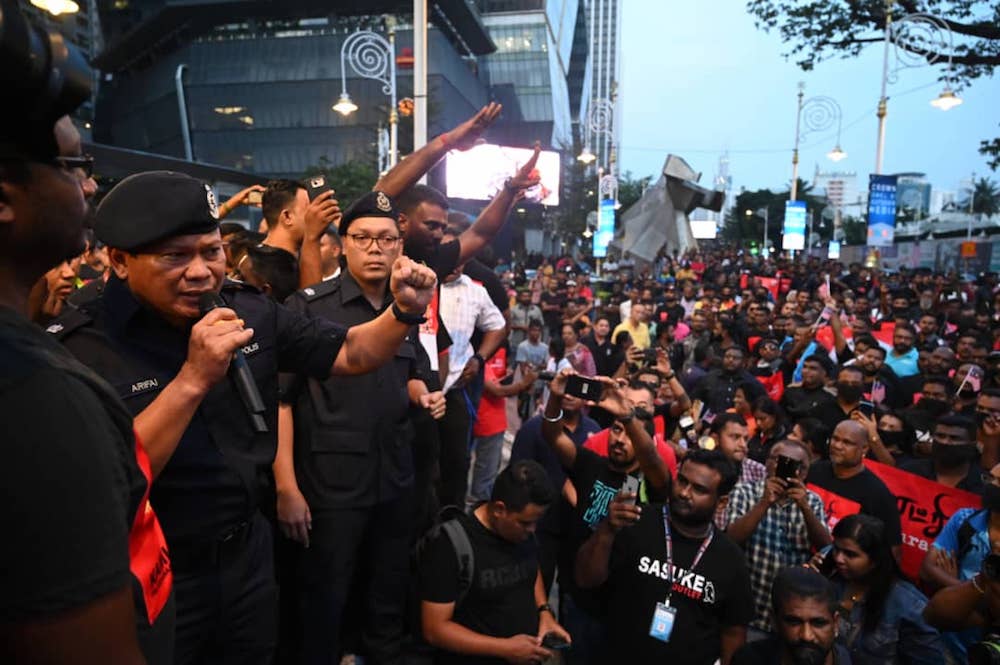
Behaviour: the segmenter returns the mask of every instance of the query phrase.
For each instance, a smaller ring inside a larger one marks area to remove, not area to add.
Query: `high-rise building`
[[[825,195],[830,204],[836,209],[840,210],[850,206],[857,206],[861,199],[858,187],[857,172],[821,171],[817,164],[812,184],[812,194],[820,196]],[[857,214],[857,210],[852,210],[850,214]]]
[[[413,96],[412,69],[405,68],[404,50],[412,47],[412,30],[407,24],[412,3],[396,0],[336,3],[336,7],[318,0],[298,0],[292,3],[267,3],[254,0],[98,0],[106,44],[96,61],[103,74],[95,126],[95,140],[111,145],[178,157],[187,153],[184,125],[186,119],[194,159],[265,176],[299,177],[311,166],[324,162],[335,165],[352,160],[369,160],[374,166],[380,130],[388,121],[390,101],[378,81],[362,77],[351,66],[341,71],[341,46],[349,35],[362,28],[386,35],[386,16],[396,20],[397,98]],[[433,137],[465,119],[490,100],[489,79],[477,59],[496,49],[475,7],[462,0],[440,0],[432,4],[428,34],[428,137]],[[345,87],[359,109],[345,118],[331,109]],[[406,118],[400,120],[400,152],[405,155],[412,145],[412,126]]]
[[[495,95],[508,107],[516,107],[520,121],[507,141],[516,144],[530,142],[532,137],[541,139],[555,149],[570,151],[573,145],[572,107],[579,107],[579,96],[571,100],[569,82],[572,72],[577,69],[581,54],[579,47],[574,48],[577,36],[579,3],[575,0],[479,0],[478,5],[484,24],[497,47],[496,51],[482,59]]]
[[[585,111],[589,112],[596,105],[610,104],[610,119],[603,126],[610,129],[610,133],[590,132],[590,144],[597,159],[597,164],[614,170],[617,176],[617,148],[620,144],[621,128],[618,100],[621,96],[621,19],[623,7],[623,0],[586,0],[591,50],[590,57],[590,95],[585,104]],[[581,116],[585,123],[587,117]],[[585,127],[585,132],[592,128]]]

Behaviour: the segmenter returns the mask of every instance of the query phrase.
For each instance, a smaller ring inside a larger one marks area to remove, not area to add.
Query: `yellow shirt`
[[[618,333],[623,330],[628,332],[632,339],[635,346],[641,349],[646,349],[650,347],[651,343],[648,325],[644,323],[640,323],[637,327],[632,327],[631,322],[631,318],[619,324],[614,330],[611,336],[611,340],[615,340]]]

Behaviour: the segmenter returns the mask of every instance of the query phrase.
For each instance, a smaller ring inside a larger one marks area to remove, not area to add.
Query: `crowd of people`
[[[449,151],[473,147],[502,111],[492,103],[389,170],[365,196],[341,210],[332,182],[277,180],[251,187],[219,206],[211,187],[180,172],[138,172],[100,194],[93,175],[100,172],[67,116],[41,117],[0,137],[0,386],[6,427],[2,522],[10,539],[0,555],[0,661],[20,663],[341,663],[541,663],[558,656],[564,663],[799,664],[989,662],[1000,620],[1000,295],[994,274],[970,282],[928,270],[885,271],[808,257],[764,259],[731,247],[662,255],[651,265],[604,261],[598,274],[569,256],[497,261],[489,247],[519,198],[538,182],[536,151],[474,220],[451,210],[446,197],[418,180]],[[918,478],[965,504],[934,509],[939,525],[915,568],[905,565],[904,503],[887,474]],[[264,220],[260,230],[220,220],[258,194]]]

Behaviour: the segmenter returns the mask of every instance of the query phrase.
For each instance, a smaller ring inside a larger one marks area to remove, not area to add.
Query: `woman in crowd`
[[[756,434],[752,435],[748,443],[748,457],[765,464],[771,447],[775,443],[787,437],[788,433],[784,414],[780,406],[768,396],[760,396],[753,404],[753,415],[756,425]]]
[[[564,346],[564,356],[576,372],[582,376],[591,377],[596,375],[596,366],[593,356],[590,351],[585,345],[580,343],[578,331],[570,322],[562,325],[562,339]]]
[[[747,424],[748,436],[752,438],[756,436],[758,430],[758,426],[754,416],[753,409],[749,396],[753,393],[747,384],[742,384],[735,389],[733,397],[733,408],[727,410],[727,412],[737,413],[743,417]]]
[[[943,646],[938,631],[925,622],[921,615],[928,599],[915,587],[901,578],[882,521],[869,515],[855,514],[843,518],[833,529],[834,544],[815,556],[810,565],[830,577],[837,590],[841,605],[837,640],[849,650],[853,665],[938,665],[944,661]]]

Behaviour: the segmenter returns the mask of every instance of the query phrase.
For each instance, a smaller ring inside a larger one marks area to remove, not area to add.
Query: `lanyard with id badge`
[[[652,620],[649,632],[650,636],[665,643],[669,642],[678,610],[669,603],[673,589],[674,577],[672,543],[668,508],[665,504],[662,509],[666,549],[666,568],[668,572],[668,589],[665,601],[657,603]],[[693,572],[710,544],[714,535],[714,526],[710,525],[709,533],[699,548],[693,560],[689,570]]]

